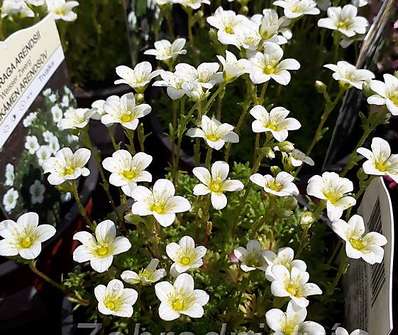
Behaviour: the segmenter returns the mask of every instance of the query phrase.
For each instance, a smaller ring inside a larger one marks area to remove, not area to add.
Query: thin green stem
[[[206,155],[205,164],[205,166],[209,169],[210,169],[212,157],[212,148],[210,147],[208,147]]]
[[[95,230],[95,226],[94,225],[88,217],[88,216],[84,207],[80,199],[80,197],[78,191],[77,181],[75,180],[71,181],[71,191],[72,195],[74,198],[78,207],[79,211],[81,215],[85,221],[88,227],[90,227],[93,231]]]

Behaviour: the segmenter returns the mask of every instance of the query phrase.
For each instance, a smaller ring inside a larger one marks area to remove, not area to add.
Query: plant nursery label
[[[0,149],[14,130],[22,118],[46,84],[63,61],[64,56],[60,40],[55,22],[51,16],[48,16],[37,24],[27,29],[20,30],[12,35],[6,40],[0,43]]]
[[[393,331],[393,293],[392,289],[393,281],[394,229],[393,209],[390,196],[381,176],[373,180],[365,192],[363,199],[358,211],[363,217],[366,225],[367,231],[374,231],[382,234],[387,238],[388,243],[384,248],[385,252],[383,262],[379,264],[371,265],[365,262],[358,260],[351,260],[350,265],[345,282],[346,324],[348,329],[359,329],[367,330],[369,334],[388,335]]]

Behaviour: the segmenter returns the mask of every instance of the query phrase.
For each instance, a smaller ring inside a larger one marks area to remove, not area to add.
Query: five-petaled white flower
[[[119,123],[124,127],[128,129],[135,130],[139,123],[139,118],[143,117],[151,112],[151,106],[147,104],[140,104],[136,105],[135,97],[133,93],[128,93],[120,97],[116,96],[112,96],[107,99],[104,105],[104,109],[105,113],[101,118],[101,122],[106,125],[117,123]]]
[[[152,190],[149,189],[143,186],[137,186],[132,192],[131,196],[136,201],[132,207],[132,213],[136,215],[143,216],[153,215],[160,225],[164,227],[170,226],[176,220],[176,214],[190,210],[191,206],[188,200],[180,196],[175,196],[175,189],[173,184],[171,181],[164,179],[160,179],[155,182]]]
[[[306,308],[301,308],[290,301],[285,312],[275,308],[270,310],[266,314],[266,320],[267,324],[272,331],[273,329],[275,335],[291,335],[295,334],[318,335],[325,335],[326,333],[324,328],[319,324],[315,322],[311,321],[305,321],[307,316],[307,312]]]
[[[90,170],[85,167],[90,158],[91,154],[90,150],[85,148],[79,148],[74,154],[70,148],[63,148],[57,152],[56,151],[55,157],[50,157],[46,162],[45,160],[43,168],[45,173],[51,173],[48,177],[48,182],[53,185],[59,185],[63,183],[68,180],[73,180],[78,178],[81,176],[87,176],[90,174]]]
[[[387,244],[387,239],[382,235],[376,232],[370,232],[365,234],[365,225],[362,217],[358,215],[353,215],[348,222],[343,220],[339,220],[333,223],[332,227],[335,233],[341,237],[346,243],[346,253],[349,258],[357,259],[361,258],[369,264],[381,263],[384,256],[384,251],[382,247]]]
[[[35,13],[32,11],[24,0],[4,0],[2,4],[1,11],[1,18],[4,18],[8,16],[20,16],[21,18],[26,17],[34,17]]]
[[[143,93],[146,87],[150,82],[154,78],[159,75],[161,71],[159,70],[152,71],[152,66],[150,62],[145,61],[137,64],[133,69],[127,66],[122,65],[117,67],[116,70],[117,75],[122,79],[115,80],[115,84],[126,84],[135,89],[139,93]]]
[[[40,146],[40,148],[36,151],[36,155],[38,162],[41,167],[43,167],[45,162],[51,157],[54,152],[50,147],[49,145],[42,145],[44,146]]]
[[[282,85],[286,85],[291,81],[291,76],[288,70],[297,70],[301,67],[297,60],[290,58],[282,60],[283,54],[282,48],[277,44],[270,42],[264,42],[264,52],[256,52],[253,56],[249,58],[250,66],[248,70],[251,81],[255,84],[262,84],[272,79]]]
[[[158,60],[165,61],[172,59],[174,59],[179,55],[187,54],[185,53],[187,52],[184,48],[186,41],[184,38],[179,38],[172,42],[165,40],[156,41],[154,44],[155,49],[150,49],[145,51],[144,54],[156,56],[154,57]]]
[[[121,187],[123,192],[130,197],[132,191],[138,182],[152,182],[152,175],[147,171],[145,171],[152,161],[152,156],[151,156],[143,152],[136,153],[133,157],[127,150],[118,150],[112,154],[112,157],[108,157],[103,160],[102,165],[107,171],[111,172],[109,179],[109,183],[117,187]]]
[[[24,259],[31,260],[38,257],[42,248],[41,244],[55,235],[56,230],[53,226],[46,224],[39,225],[39,217],[37,213],[32,212],[28,212],[19,217],[16,222],[12,220],[5,220],[0,223],[0,235],[3,239],[0,242],[0,255],[9,257],[18,255]]]
[[[128,270],[122,272],[121,277],[125,282],[134,285],[140,284],[145,285],[150,285],[157,282],[161,279],[166,276],[166,270],[162,268],[156,269],[159,264],[159,259],[152,259],[148,265],[138,273]]]
[[[59,121],[58,125],[60,129],[80,129],[86,127],[93,113],[93,111],[89,109],[85,108],[69,108],[64,114],[63,118]]]
[[[262,105],[256,105],[250,110],[250,114],[256,119],[252,124],[252,128],[253,132],[258,133],[267,132],[271,132],[273,136],[277,141],[281,142],[287,139],[288,135],[288,131],[293,130],[298,130],[301,126],[300,122],[294,118],[287,118],[289,111],[283,107],[275,107],[269,113]]]
[[[114,256],[127,251],[131,248],[131,244],[127,238],[120,236],[116,237],[116,230],[114,222],[110,220],[105,220],[98,224],[95,230],[95,236],[86,231],[78,232],[74,234],[73,239],[83,243],[75,249],[73,253],[73,257],[74,261],[81,263],[89,261],[92,268],[96,271],[100,273],[107,271],[112,264]]]
[[[153,83],[153,86],[166,87],[168,96],[173,100],[179,99],[188,93],[187,88],[191,90],[193,85],[189,83],[194,83],[197,77],[197,73],[195,68],[191,66],[184,66],[189,64],[179,63],[181,64],[177,64],[176,69],[174,73],[169,71],[162,71],[160,74],[162,80],[159,80]],[[198,90],[201,88],[199,84],[195,86]]]
[[[307,194],[326,201],[327,211],[328,217],[332,222],[339,219],[342,215],[343,211],[355,205],[356,201],[354,197],[347,195],[349,193],[353,191],[353,184],[349,179],[340,177],[337,173],[331,172],[324,172],[322,176],[316,175],[309,179],[307,187]]]
[[[176,320],[182,315],[186,315],[192,318],[200,318],[203,316],[204,312],[203,306],[207,304],[209,300],[209,296],[204,290],[194,289],[194,280],[189,274],[183,273],[178,276],[173,284],[166,281],[155,284],[155,291],[156,295],[160,301],[159,311],[159,315],[161,319],[168,321]]]
[[[35,154],[36,152],[40,147],[37,137],[33,135],[26,136],[25,143],[25,149],[31,154]]]
[[[244,186],[242,182],[235,180],[227,179],[229,172],[229,167],[228,163],[221,161],[217,161],[212,165],[210,174],[209,170],[203,167],[198,167],[194,168],[192,172],[199,180],[201,183],[194,186],[193,193],[196,195],[204,195],[211,194],[211,200],[212,206],[216,209],[223,209],[227,204],[227,198],[224,194],[224,192],[231,192],[238,191],[242,190]]]
[[[366,174],[370,175],[374,175],[381,176],[386,175],[393,179],[396,182],[398,182],[398,154],[391,154],[391,149],[389,143],[383,139],[378,137],[372,139],[371,150],[362,147],[357,149],[357,152],[363,156],[368,160],[363,163],[363,169]]]
[[[10,212],[16,207],[18,198],[19,198],[19,194],[18,191],[13,188],[11,188],[4,194],[3,199],[3,205],[6,212]]]
[[[318,21],[318,26],[329,29],[338,31],[344,35],[350,38],[358,34],[365,34],[369,24],[366,18],[359,16],[357,16],[358,8],[350,4],[343,7],[329,7],[327,11],[328,18],[323,18]]]
[[[289,271],[284,265],[273,265],[272,271],[274,278],[271,284],[271,291],[274,296],[279,297],[288,297],[298,306],[305,309],[309,303],[308,296],[322,294],[322,291],[319,286],[313,283],[308,283],[309,277],[308,272],[300,270],[299,268],[294,267]]]
[[[274,178],[271,174],[263,175],[257,173],[250,176],[250,180],[254,183],[261,187],[263,187],[265,192],[278,196],[284,197],[285,196],[298,195],[299,193],[297,186],[293,182],[295,177],[284,171],[280,171]]]
[[[188,236],[183,236],[180,240],[178,244],[174,242],[171,243],[166,246],[166,252],[169,258],[174,262],[171,268],[171,271],[175,270],[178,273],[182,273],[192,269],[200,268],[203,264],[203,258],[208,250],[203,246],[195,246],[195,242],[192,237]]]
[[[311,0],[280,0],[272,2],[275,5],[284,8],[284,15],[289,19],[296,19],[304,15],[318,15],[320,12],[315,1]]]
[[[98,308],[99,312],[105,315],[111,315],[128,318],[132,316],[133,312],[133,306],[136,302],[138,297],[137,291],[131,288],[124,288],[123,282],[117,279],[113,279],[106,285],[100,285],[96,286],[94,290],[95,296],[98,302]]]
[[[375,76],[371,71],[363,69],[358,69],[353,65],[345,61],[340,61],[336,64],[327,64],[323,66],[335,72],[331,76],[343,86],[348,87],[354,87],[361,90],[363,87],[363,85],[369,83]]]
[[[220,150],[224,145],[226,143],[239,143],[239,136],[233,131],[234,127],[227,123],[222,123],[215,119],[214,117],[211,119],[205,115],[203,115],[201,121],[200,128],[191,128],[186,132],[187,136],[195,138],[203,138],[210,147],[216,150]]]
[[[78,1],[55,0],[46,0],[47,7],[48,11],[54,15],[54,19],[57,20],[61,20],[71,22],[71,21],[75,21],[77,18],[77,14],[73,12],[73,8],[79,6],[79,5]]]
[[[368,335],[368,332],[367,332],[363,330],[357,329],[348,334],[348,332],[345,328],[341,327],[338,327],[335,331],[335,335]]]
[[[234,250],[234,254],[236,258],[240,261],[240,267],[244,272],[248,272],[253,271],[257,269],[260,270],[265,271],[267,267],[267,263],[265,257],[265,251],[259,241],[255,240],[249,240],[247,244],[246,248],[242,247],[239,247]]]
[[[367,101],[369,104],[380,105],[385,105],[392,115],[398,115],[398,78],[390,74],[383,74],[384,82],[376,80],[370,82],[370,88],[377,94],[371,95],[373,96],[368,97]]]
[[[248,64],[249,64],[247,59],[240,59],[238,60],[236,56],[231,52],[227,50],[226,49],[226,54],[225,59],[223,56],[217,55],[218,60],[219,60],[223,67],[223,72],[224,80],[225,82],[229,82],[239,77],[245,73],[246,73],[248,68]]]
[[[31,196],[31,203],[34,204],[40,204],[43,202],[44,198],[44,194],[46,189],[44,185],[38,180],[34,180],[36,181],[29,187],[29,192]]]

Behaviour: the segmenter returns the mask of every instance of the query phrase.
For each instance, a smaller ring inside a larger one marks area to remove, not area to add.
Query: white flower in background
[[[81,129],[87,126],[88,123],[93,112],[89,109],[85,108],[69,108],[65,113],[63,117],[64,118],[60,120],[58,125],[60,129]]]
[[[133,88],[138,92],[142,93],[145,89],[152,79],[159,75],[161,71],[159,70],[152,71],[152,66],[150,62],[145,61],[137,64],[133,69],[127,66],[122,65],[117,67],[116,70],[117,75],[121,78],[115,81],[115,85],[122,84],[126,84]]]
[[[300,17],[304,15],[316,15],[320,14],[320,10],[318,9],[315,1],[311,0],[280,0],[272,2],[275,5],[284,8],[284,14],[287,18],[291,19],[295,19]]]
[[[161,279],[166,276],[166,270],[162,268],[156,269],[159,264],[159,259],[152,259],[148,265],[138,273],[128,270],[122,272],[121,276],[122,280],[129,284],[134,285],[140,284],[145,285],[150,285],[157,282]]]
[[[218,60],[219,60],[223,67],[223,74],[225,82],[229,82],[239,77],[247,72],[248,64],[248,60],[244,59],[240,59],[238,60],[236,56],[231,52],[227,50],[226,49],[226,54],[225,59],[223,56],[217,55]]]
[[[302,166],[303,162],[304,163],[310,166],[314,166],[316,164],[315,163],[311,158],[301,151],[297,149],[294,148],[293,150],[288,153],[288,158],[290,163],[293,167],[297,167]]]
[[[47,130],[43,132],[42,135],[43,138],[46,143],[49,143],[53,137],[56,137],[56,135],[50,131]]]
[[[52,152],[53,153],[55,154],[60,148],[60,145],[57,137],[55,136],[50,137],[50,138],[48,142],[48,146]],[[36,153],[37,155],[37,152]]]
[[[234,256],[238,259],[240,263],[240,267],[244,272],[248,272],[253,271],[257,269],[260,270],[265,271],[267,265],[265,257],[265,251],[259,241],[255,240],[249,240],[247,244],[246,248],[242,247],[237,247],[239,248],[234,249]]]
[[[57,95],[54,93],[51,94],[47,96],[50,102],[55,103],[57,100]]]
[[[324,11],[328,11],[327,10],[331,5],[331,1],[329,0],[316,0],[317,4],[317,6],[320,10]]]
[[[187,67],[181,64],[177,64],[175,73],[168,71],[162,71],[160,74],[162,80],[159,80],[153,83],[153,86],[166,87],[168,96],[173,100],[176,100],[182,97],[187,93],[186,88],[186,84],[190,82],[194,82],[197,78],[197,74],[196,70],[192,67]],[[180,69],[177,72],[177,66]]]
[[[63,112],[59,105],[56,105],[52,107],[51,110],[52,117],[54,122],[57,123],[63,118]]]
[[[347,195],[353,191],[353,184],[349,179],[340,177],[337,173],[331,172],[324,172],[322,176],[316,175],[309,179],[307,187],[307,194],[326,201],[327,211],[328,217],[332,222],[339,219],[342,215],[343,211],[355,205],[356,201],[354,197]]]
[[[8,163],[5,168],[5,177],[4,186],[12,186],[14,182],[15,176],[15,169],[13,164]]]
[[[61,201],[63,202],[67,202],[71,200],[72,200],[72,194],[69,192],[65,192],[67,193],[62,193],[61,196]]]
[[[205,61],[205,63],[201,63],[197,68],[197,80],[200,85],[204,88],[206,89],[210,89],[214,87],[214,85],[218,84],[223,81],[223,73],[218,71],[220,67],[221,66],[217,63],[213,62],[206,63]],[[178,64],[175,68],[177,69]]]
[[[351,2],[354,6],[359,7],[363,7],[369,4],[367,3],[370,1],[366,0],[352,0]]]
[[[237,38],[237,34],[238,30],[248,22],[248,18],[242,15],[238,14],[231,10],[225,10],[221,7],[218,7],[212,16],[207,17],[207,22],[213,27],[217,29],[217,36],[220,43],[227,45],[234,45],[240,48],[240,44]]]
[[[290,82],[291,78],[289,71],[293,70],[297,70],[301,67],[297,60],[290,58],[282,60],[283,54],[283,49],[278,45],[267,41],[264,45],[264,52],[256,52],[249,60],[250,66],[248,70],[251,81],[255,84],[262,84],[272,79],[282,85],[286,85]]]
[[[325,335],[326,333],[324,328],[319,324],[315,322],[309,321],[305,321],[307,316],[307,312],[306,308],[300,308],[290,301],[287,307],[286,312],[284,312],[279,309],[274,308],[268,311],[265,315],[267,324],[274,333],[272,334],[279,335],[291,335],[295,334],[316,335]]]
[[[127,251],[131,248],[131,244],[126,237],[118,236],[116,238],[116,230],[114,222],[110,220],[105,220],[98,224],[95,230],[95,236],[85,231],[78,232],[74,234],[73,239],[83,243],[75,249],[73,253],[73,260],[77,262],[82,263],[89,261],[92,268],[96,271],[100,273],[107,271],[112,264],[114,256]]]
[[[1,9],[1,18],[4,18],[8,16],[33,17],[35,16],[34,12],[31,10],[24,0],[4,0]]]
[[[275,107],[269,113],[262,105],[256,105],[250,110],[250,114],[256,119],[252,124],[252,129],[254,133],[271,132],[273,136],[277,141],[281,142],[287,139],[288,135],[288,131],[293,130],[298,130],[301,126],[300,122],[294,118],[287,118],[289,111],[283,107]]]
[[[42,94],[43,94],[43,96],[47,97],[51,95],[52,93],[52,89],[50,88],[48,88],[44,90]]]
[[[398,78],[390,74],[383,74],[384,82],[376,80],[370,82],[370,88],[377,94],[371,95],[373,96],[368,97],[367,102],[374,105],[386,105],[387,109],[391,112],[392,115],[398,115]]]
[[[3,238],[0,242],[0,255],[9,257],[18,255],[24,259],[31,260],[39,256],[41,249],[41,244],[55,235],[56,230],[53,226],[46,224],[39,225],[39,217],[37,213],[32,212],[28,212],[19,217],[16,222],[12,220],[6,220],[1,222],[0,236]]]
[[[36,6],[41,6],[45,5],[45,0],[25,0],[25,2],[31,5]]]
[[[31,203],[34,204],[39,204],[43,203],[45,190],[46,190],[45,186],[38,180],[34,180],[36,181],[29,187],[29,192],[31,196]]]
[[[91,105],[92,114],[91,115],[91,119],[101,121],[102,116],[105,114],[104,106],[106,101],[101,99],[94,101]]]
[[[79,137],[75,135],[69,134],[67,136],[67,141],[69,144],[78,142],[79,141]]]
[[[179,38],[172,42],[165,40],[156,41],[154,44],[155,49],[150,49],[145,51],[144,54],[149,55],[154,55],[157,60],[166,61],[171,59],[175,59],[179,55],[187,54],[185,53],[188,52],[184,49],[186,41],[184,38]]]
[[[131,30],[135,30],[137,25],[137,17],[135,11],[131,11],[128,15],[128,21],[129,27]],[[153,5],[152,7],[153,2],[152,1],[148,1],[148,4],[152,4],[151,5],[147,7],[153,9]]]
[[[276,253],[271,250],[266,250],[264,254],[267,263],[267,267],[265,271],[265,275],[268,280],[271,281],[275,280],[272,270],[273,266],[277,265],[281,265],[285,267],[290,271],[294,267],[298,268],[301,271],[306,271],[307,267],[304,261],[298,259],[294,259],[294,250],[289,247],[285,247],[279,249]]]
[[[333,64],[327,64],[323,66],[335,72],[331,76],[342,85],[350,87],[352,86],[356,88],[361,90],[363,88],[363,84],[369,83],[376,76],[372,72],[364,69],[358,69],[353,65],[345,61],[338,61],[337,65]]]
[[[191,206],[188,200],[180,196],[175,196],[175,189],[173,183],[165,179],[160,179],[155,182],[152,190],[149,189],[143,186],[137,186],[132,192],[131,196],[136,201],[132,207],[132,213],[136,215],[143,216],[153,215],[160,225],[164,227],[170,226],[176,220],[176,214],[190,210]]]
[[[117,279],[113,279],[106,285],[99,285],[95,287],[94,292],[96,298],[98,302],[98,308],[99,312],[105,315],[111,315],[128,318],[133,315],[133,306],[136,302],[138,297],[137,291],[131,288],[124,288],[123,282]]]
[[[239,136],[233,131],[234,127],[227,123],[222,123],[217,120],[214,117],[211,119],[203,114],[201,122],[200,128],[191,128],[186,132],[187,136],[195,138],[203,138],[210,147],[216,150],[220,150],[224,145],[226,143],[239,143]]]
[[[261,37],[264,42],[273,42],[277,44],[283,44],[287,43],[287,39],[282,35],[279,34],[282,21],[279,19],[277,11],[273,9],[263,9],[263,15],[258,16],[261,18],[259,29],[259,33]]]
[[[378,137],[372,139],[371,150],[362,147],[357,149],[357,152],[366,158],[367,160],[362,166],[365,173],[369,175],[384,176],[384,175],[388,176],[394,180],[394,181],[398,182],[398,154],[391,154],[391,149],[389,143],[383,139]]]
[[[74,154],[70,148],[63,148],[57,152],[54,157],[50,157],[47,161],[44,162],[44,173],[51,173],[48,177],[48,182],[53,185],[59,185],[63,183],[68,180],[74,180],[82,176],[87,176],[91,173],[85,166],[90,159],[91,153],[89,149],[83,148],[78,149]]]
[[[180,239],[178,244],[174,242],[170,243],[166,246],[166,252],[169,258],[174,262],[171,268],[172,273],[174,270],[178,273],[182,273],[192,269],[200,268],[203,264],[202,258],[206,255],[207,249],[203,246],[195,246],[195,241],[189,236],[185,236]]]
[[[33,136],[26,136],[25,143],[25,148],[32,155],[36,153],[36,152],[40,147],[38,140],[36,136],[32,135]]]
[[[242,47],[250,52],[255,51],[258,47],[262,39],[261,34],[260,36],[259,29],[260,23],[256,22],[252,20],[247,20],[244,25],[239,26],[236,32],[236,39],[240,47]]]
[[[45,162],[51,157],[54,152],[53,151],[50,147],[49,145],[42,145],[44,146],[40,146],[40,147],[36,152],[36,156],[38,160],[39,165],[42,167],[43,167]]]
[[[16,207],[17,201],[19,197],[19,193],[13,188],[11,188],[4,194],[3,199],[3,205],[6,212],[10,212]]]
[[[335,335],[368,335],[368,333],[366,331],[358,329],[355,330],[350,333],[348,333],[348,331],[342,327],[338,327],[335,331]]]
[[[23,122],[23,126],[26,128],[30,127],[32,124],[37,118],[37,112],[33,112],[29,114],[24,118]]]
[[[110,184],[122,188],[122,190],[126,195],[131,196],[131,192],[136,186],[138,182],[152,182],[152,176],[149,172],[145,171],[152,161],[152,156],[151,156],[143,152],[136,153],[133,157],[127,150],[118,150],[112,154],[112,157],[108,157],[103,160],[102,164],[105,170],[111,172],[109,179]]]
[[[329,7],[327,11],[328,18],[323,18],[318,21],[318,26],[329,29],[338,31],[347,37],[353,37],[358,34],[365,34],[369,24],[366,18],[357,15],[358,9],[354,6],[349,4],[342,7]]]
[[[384,256],[384,251],[382,247],[387,244],[387,239],[382,235],[376,232],[370,232],[365,234],[365,225],[362,217],[358,215],[353,215],[348,222],[342,220],[338,220],[332,224],[332,228],[336,234],[340,236],[346,243],[346,253],[349,258],[356,259],[362,258],[365,261],[370,264],[381,263]]]
[[[101,122],[106,125],[117,123],[119,123],[124,127],[132,130],[136,129],[139,123],[139,118],[143,117],[151,112],[151,106],[147,104],[140,104],[136,105],[134,93],[127,93],[121,97],[115,96],[108,97],[104,106],[105,114],[101,118]]]
[[[174,0],[173,2],[181,5],[185,7],[189,7],[195,10],[200,8],[202,4],[205,4],[210,5],[210,0]]]
[[[274,296],[279,297],[289,297],[293,303],[302,308],[306,308],[309,303],[308,296],[322,294],[322,290],[315,283],[308,283],[309,275],[307,271],[301,271],[299,268],[293,267],[290,272],[284,265],[273,265],[272,272],[274,279],[271,284],[271,291]]]
[[[178,319],[182,315],[186,315],[192,318],[200,318],[203,316],[204,312],[203,306],[207,304],[209,300],[209,295],[203,290],[194,289],[194,280],[189,274],[183,273],[178,276],[173,284],[166,281],[155,284],[155,291],[156,295],[160,301],[159,311],[159,315],[162,320],[170,321]]]
[[[293,183],[294,177],[285,171],[280,171],[275,178],[271,174],[263,175],[257,173],[250,176],[250,181],[251,181],[261,187],[263,187],[264,191],[271,194],[282,197],[287,196],[298,195],[299,193],[297,186]]]
[[[73,12],[73,8],[74,8],[80,5],[77,1],[55,0],[46,0],[48,12],[52,13],[54,15],[54,19],[57,20],[61,20],[69,22],[75,21],[77,18],[77,14]]]
[[[65,107],[63,108],[69,107],[70,103],[70,99],[69,99],[68,95],[66,95],[62,97],[62,100],[60,105],[62,106],[60,107]]]
[[[193,190],[194,195],[204,195],[211,194],[211,203],[214,208],[219,210],[224,208],[227,204],[227,198],[224,194],[224,192],[233,192],[242,190],[244,186],[241,181],[228,179],[229,169],[228,163],[221,161],[217,161],[212,164],[211,171],[203,167],[197,167],[192,170],[193,174],[198,178],[201,183],[196,185]]]

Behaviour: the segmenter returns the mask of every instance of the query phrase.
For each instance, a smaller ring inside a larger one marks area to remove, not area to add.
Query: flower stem
[[[208,147],[206,155],[205,164],[205,166],[209,169],[210,169],[212,156],[212,148],[210,147]]]
[[[72,194],[75,200],[78,207],[80,213],[83,218],[88,226],[89,227],[94,231],[95,230],[95,226],[94,225],[88,217],[85,209],[80,199],[80,197],[78,191],[77,181],[75,180],[74,179],[71,183],[72,186],[71,191]]]

